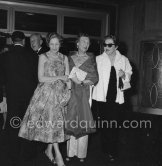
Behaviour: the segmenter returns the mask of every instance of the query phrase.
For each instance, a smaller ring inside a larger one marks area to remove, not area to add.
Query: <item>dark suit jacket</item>
[[[37,85],[37,80],[36,76],[34,67],[35,69],[34,53],[31,51],[19,45],[18,45],[11,47],[9,51],[3,54],[0,61],[1,65],[1,74],[0,78],[3,83],[5,87],[7,100],[8,112],[9,116],[11,112],[12,115],[14,115],[14,111],[18,113],[20,111],[21,111],[21,115],[23,116],[26,110],[19,110],[20,108],[17,104],[22,104],[20,107],[25,109],[29,102]],[[26,103],[26,106],[22,106],[23,104],[21,103]]]
[[[0,82],[0,104],[3,100],[3,95],[2,84]]]
[[[0,82],[5,85],[6,94],[7,100],[7,118],[6,127],[4,133],[4,138],[6,142],[5,144],[4,142],[4,149],[6,150],[3,156],[4,156],[4,159],[5,163],[8,159],[12,164],[10,165],[13,165],[13,163],[20,163],[21,160],[27,161],[27,160],[35,158],[37,153],[35,144],[31,142],[27,142],[27,141],[18,137],[19,128],[16,128],[20,126],[15,127],[14,129],[14,121],[11,121],[11,118],[18,117],[21,119],[23,118],[29,104],[30,100],[37,85],[37,80],[35,70],[35,56],[34,52],[30,49],[27,49],[21,46],[17,45],[10,48],[10,50],[2,55],[0,61],[0,71],[2,71],[0,77]],[[16,121],[16,125],[20,124],[17,118]],[[20,164],[20,165],[24,165],[24,162]]]
[[[40,55],[48,51],[48,49],[43,47],[41,47],[41,49],[37,52],[36,52],[32,50],[34,54],[34,65],[35,63],[34,72],[35,70],[34,74],[35,72],[35,77],[37,78],[37,82],[39,82],[38,79],[38,67],[39,55]]]
[[[37,53],[37,55],[40,55],[48,51],[49,49],[42,47],[41,48]]]
[[[3,85],[2,74],[3,72],[1,67],[2,67],[0,62],[0,104],[3,100]],[[0,53],[0,61],[1,63],[1,59],[2,55]]]

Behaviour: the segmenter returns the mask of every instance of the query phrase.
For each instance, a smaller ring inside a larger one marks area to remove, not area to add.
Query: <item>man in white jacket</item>
[[[96,57],[97,68],[99,76],[99,80],[97,85],[94,87],[93,92],[93,97],[92,95],[93,100],[97,101],[99,114],[101,122],[100,125],[103,151],[108,157],[109,161],[114,161],[118,156],[118,130],[119,126],[118,122],[119,116],[120,110],[121,112],[122,105],[124,102],[124,91],[129,88],[130,88],[130,80],[132,72],[132,68],[129,62],[128,58],[120,54],[121,53],[117,50],[118,46],[116,39],[114,36],[106,36],[103,41],[104,52],[100,55]],[[114,124],[115,126],[111,125]]]

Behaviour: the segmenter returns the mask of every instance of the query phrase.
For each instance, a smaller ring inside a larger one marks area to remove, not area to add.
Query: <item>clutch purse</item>
[[[120,90],[124,90],[123,91],[131,88],[130,82],[124,82],[123,84],[123,88]]]
[[[69,78],[71,78],[75,77],[75,74],[80,82],[81,81],[85,80],[86,76],[87,76],[87,72],[84,71],[76,67],[73,67],[73,68],[70,73]]]

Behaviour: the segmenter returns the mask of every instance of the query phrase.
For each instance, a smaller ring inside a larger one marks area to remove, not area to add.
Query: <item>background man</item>
[[[43,46],[43,41],[42,37],[39,33],[35,33],[31,35],[30,38],[30,43],[32,50],[36,52],[37,54],[38,55],[39,55],[46,52],[47,50],[48,49]]]
[[[6,52],[0,57],[0,63],[1,70],[0,68],[1,73],[0,77],[1,81],[0,82],[4,84],[6,92],[7,103],[7,107],[8,111],[7,116],[6,127],[4,133],[3,141],[1,141],[3,149],[0,155],[5,162],[1,165],[10,166],[15,165],[17,166],[20,161],[28,160],[31,156],[32,151],[30,142],[22,139],[18,137],[19,126],[28,106],[30,100],[37,85],[37,80],[36,75],[34,69],[35,67],[34,54],[32,50],[25,48],[25,36],[23,32],[19,31],[14,31],[11,37],[13,42],[13,46]],[[28,152],[25,150],[31,150]]]

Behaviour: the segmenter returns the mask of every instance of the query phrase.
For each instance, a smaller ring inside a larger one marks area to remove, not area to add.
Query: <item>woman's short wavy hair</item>
[[[53,33],[48,33],[46,37],[46,43],[49,48],[49,46],[50,40],[54,38],[57,38],[59,41],[61,45],[63,41],[63,37],[57,33],[55,32],[51,32]]]
[[[81,37],[85,37],[89,38],[89,42],[90,40],[90,38],[88,34],[86,33],[79,33],[79,36],[78,34],[77,38],[75,42],[77,47],[77,44],[79,41]]]
[[[112,35],[106,35],[103,40],[103,42],[104,44],[107,39],[112,39],[115,45],[115,46],[119,46],[119,41],[116,36]]]

